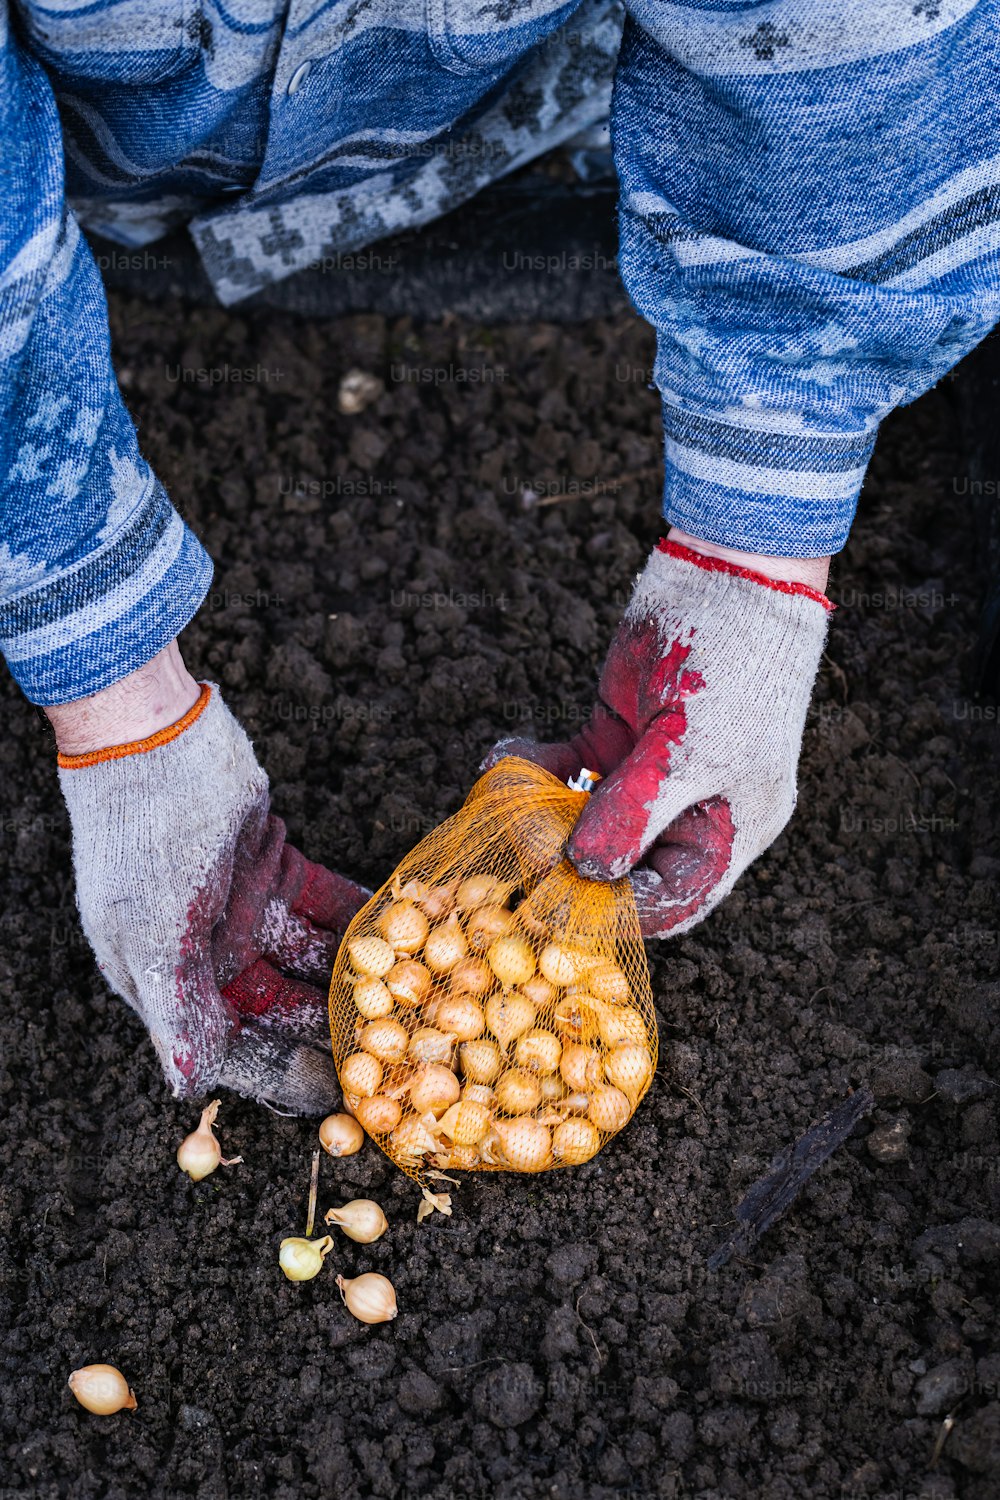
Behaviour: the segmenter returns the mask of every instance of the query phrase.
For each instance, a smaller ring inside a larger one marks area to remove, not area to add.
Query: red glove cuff
[[[728,560],[722,559],[695,551],[679,543],[663,538],[658,543],[656,549],[676,559],[690,563],[706,571],[726,574],[743,578],[781,593],[807,597],[819,603],[828,611],[832,611],[837,607],[824,594],[808,585],[800,582],[775,579],[752,569],[741,566]]]

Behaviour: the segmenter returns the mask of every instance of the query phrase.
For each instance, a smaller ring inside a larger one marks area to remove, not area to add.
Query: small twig
[[[937,1466],[947,1439],[955,1424],[957,1407],[944,1417],[934,1445],[929,1463],[931,1470]]]
[[[582,1294],[577,1300],[575,1306],[575,1313],[582,1326],[587,1332],[591,1340],[600,1364],[603,1364],[603,1357],[594,1332],[586,1322],[580,1313],[579,1309],[582,1298]]]
[[[314,1227],[318,1192],[318,1182],[320,1158],[320,1150],[318,1149],[313,1153],[307,1217],[305,1236],[308,1240],[312,1235]]]

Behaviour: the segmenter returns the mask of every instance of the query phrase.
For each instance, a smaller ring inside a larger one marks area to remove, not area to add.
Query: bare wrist
[[[144,666],[101,692],[68,704],[57,705],[44,709],[54,731],[58,749],[64,755],[78,755],[144,739],[176,723],[194,705],[199,695],[199,685],[185,667],[176,639]]]
[[[668,532],[668,540],[676,542],[702,554],[731,562],[772,579],[803,583],[822,593],[826,593],[831,557],[800,559],[748,553],[696,538],[672,526]]]

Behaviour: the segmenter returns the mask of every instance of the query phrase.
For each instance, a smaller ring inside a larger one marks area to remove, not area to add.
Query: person
[[[290,847],[248,738],[218,694],[188,673],[176,640],[208,591],[212,565],[144,460],[112,372],[103,285],[80,224],[135,248],[186,223],[221,302],[228,305],[318,259],[350,252],[453,207],[494,179],[602,120],[613,83],[612,138],[620,189],[620,271],[635,307],[654,326],[665,441],[664,539],[654,549],[608,654],[593,715],[569,745],[502,744],[567,775],[585,765],[603,776],[570,840],[570,858],[595,881],[631,874],[646,935],[681,933],[704,918],[791,817],[803,724],[828,625],[828,560],[844,545],[881,418],[935,382],[1000,319],[1000,36],[996,0],[729,0],[627,0],[624,13],[608,0],[344,0],[231,0],[20,0],[2,8],[3,199],[0,208],[0,440],[5,481],[0,526],[0,645],[18,685],[52,722],[71,825],[80,918],[106,980],[142,1017],[176,1096],[225,1085],[297,1113],[323,1112],[333,1096],[322,993],[340,933],[367,892]]]

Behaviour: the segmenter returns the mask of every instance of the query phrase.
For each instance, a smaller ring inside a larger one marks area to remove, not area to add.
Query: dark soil
[[[192,1187],[177,1171],[172,1152],[197,1115],[168,1099],[138,1021],[103,987],[74,923],[67,829],[41,717],[6,686],[2,828],[2,1297],[6,1339],[1,1459],[3,1500],[37,1497],[523,1497],[996,1497],[1000,1483],[1000,1357],[994,1301],[1000,1270],[997,1146],[998,726],[969,701],[966,675],[981,580],[949,393],[940,390],[888,423],[834,590],[841,600],[806,737],[798,813],[791,827],[706,925],[652,953],[665,1060],[654,1088],[626,1133],[587,1167],[525,1180],[505,1174],[466,1180],[453,1218],[416,1227],[414,1186],[371,1147],[344,1163],[324,1159],[320,1204],[369,1193],[386,1207],[392,1230],[370,1249],[341,1241],[321,1278],[295,1288],[277,1270],[278,1239],[302,1230],[314,1127],[225,1097],[220,1138],[247,1163]],[[149,456],[219,562],[213,597],[185,637],[192,668],[219,681],[254,738],[294,838],[309,854],[375,884],[430,826],[457,808],[493,738],[516,727],[554,738],[586,711],[598,662],[657,527],[659,425],[648,331],[636,321],[492,329],[359,319],[325,325],[115,300],[116,359]],[[752,1253],[710,1276],[705,1259],[776,1152],[864,1080],[880,1103]],[[117,1363],[137,1388],[139,1411],[105,1420],[87,1415],[65,1389],[70,1369],[97,1359]],[[395,1324],[366,1330],[342,1309],[333,1276],[372,1268],[392,1274],[402,1310]],[[384,376],[387,393],[360,417],[337,415],[337,381],[354,364]],[[521,503],[552,482],[586,492],[544,508]],[[446,371],[450,378],[399,379],[401,367]],[[230,366],[226,381],[177,376]]]

